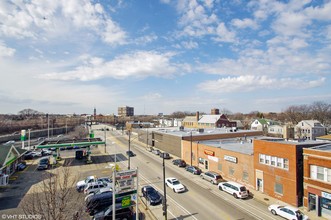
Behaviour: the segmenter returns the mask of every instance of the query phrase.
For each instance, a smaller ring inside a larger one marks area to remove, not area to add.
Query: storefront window
[[[199,158],[199,164],[205,165],[204,164],[205,159],[201,158]]]
[[[278,183],[275,183],[275,189],[274,189],[276,193],[281,194],[283,194],[283,185]]]
[[[323,208],[326,209],[331,210],[331,200],[326,198],[324,198],[322,197],[321,203]]]

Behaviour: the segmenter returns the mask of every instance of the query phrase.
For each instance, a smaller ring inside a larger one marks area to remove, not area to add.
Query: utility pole
[[[163,184],[164,196],[162,205],[163,215],[165,218],[165,220],[167,220],[167,206],[166,191],[165,175],[165,160],[163,156]]]
[[[48,133],[48,140],[49,138],[49,114],[47,113],[46,115],[47,119],[47,123]]]
[[[130,153],[130,141],[131,143],[130,134],[130,130],[128,130],[129,134],[129,138],[128,143],[129,151]],[[130,154],[128,154],[128,170],[130,170]]]
[[[190,156],[190,164],[192,167],[192,131],[191,129],[190,136],[190,140],[191,144],[190,142],[191,146],[190,144],[191,149]]]

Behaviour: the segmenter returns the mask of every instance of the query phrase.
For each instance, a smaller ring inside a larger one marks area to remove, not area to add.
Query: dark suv
[[[186,170],[187,171],[193,173],[195,175],[200,175],[202,173],[201,169],[196,166],[189,166],[185,168]]]
[[[186,167],[186,162],[184,160],[180,159],[176,159],[172,161],[173,165],[175,165],[179,167]]]

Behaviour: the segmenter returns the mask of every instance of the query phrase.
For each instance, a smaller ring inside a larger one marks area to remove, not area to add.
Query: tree
[[[311,114],[313,119],[317,120],[323,124],[324,126],[330,125],[331,106],[331,105],[324,102],[318,101],[312,104],[310,108],[311,110]]]
[[[310,107],[307,105],[302,105],[298,106],[292,105],[293,106],[289,106],[286,110],[285,108],[284,114],[285,113],[287,119],[295,125],[301,121],[303,120],[307,120],[311,117],[309,117],[310,113]]]
[[[22,116],[24,118],[28,118],[37,116],[41,114],[43,114],[35,110],[31,109],[24,109],[18,112],[18,114]]]
[[[21,205],[23,212],[27,215],[41,216],[39,219],[50,220],[60,220],[79,219],[83,214],[84,203],[77,203],[77,201],[83,201],[82,195],[76,192],[75,188],[75,184],[77,180],[70,172],[69,167],[59,167],[56,171],[52,172],[46,172],[43,174],[43,178],[41,182],[32,188],[32,192],[27,194],[24,198],[20,205]]]
[[[74,138],[79,139],[86,138],[88,134],[88,132],[86,128],[82,126],[79,126],[75,127],[74,131],[70,133],[70,136]]]

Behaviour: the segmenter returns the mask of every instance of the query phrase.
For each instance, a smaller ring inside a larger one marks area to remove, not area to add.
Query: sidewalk
[[[272,204],[287,205],[289,204],[285,203],[282,201],[267,195],[253,189],[249,189],[250,191],[253,195],[254,200],[255,200],[268,206]],[[322,217],[318,217],[316,213],[314,212],[308,212],[303,208],[305,207],[299,207],[300,210],[309,217],[310,220],[318,219],[319,220],[327,220],[327,219]]]

